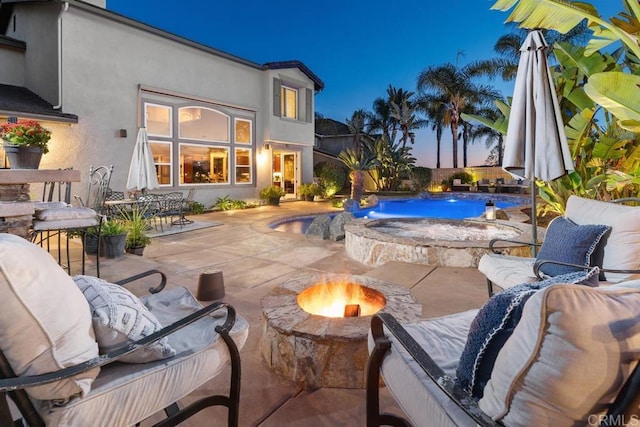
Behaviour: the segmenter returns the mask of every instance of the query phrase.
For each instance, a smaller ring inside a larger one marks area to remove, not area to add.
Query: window
[[[180,144],[180,184],[229,184],[229,152],[228,148],[205,145],[200,145]]]
[[[252,122],[249,120],[239,119],[235,119],[235,142],[243,144],[252,144],[252,131],[251,126]]]
[[[172,185],[171,160],[172,145],[170,142],[150,141],[149,144],[153,156],[156,169],[158,176],[158,183],[161,185]]]
[[[298,107],[298,90],[282,85],[281,88],[281,110],[282,117],[293,119],[297,119],[298,115],[297,113]]]
[[[235,182],[237,183],[248,184],[252,183],[252,168],[251,161],[252,157],[251,153],[251,149],[245,148],[235,148],[235,166],[236,170],[235,177]]]
[[[147,130],[147,134],[150,136],[172,137],[172,111],[171,107],[167,106],[148,103],[144,103],[145,111],[145,126]]]
[[[220,142],[229,142],[229,117],[221,112],[212,109],[201,107],[183,107],[179,109],[179,134],[181,138],[196,140]]]

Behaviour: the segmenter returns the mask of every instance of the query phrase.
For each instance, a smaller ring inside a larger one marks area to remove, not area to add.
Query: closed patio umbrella
[[[536,30],[530,32],[520,50],[521,55],[516,78],[509,122],[505,143],[503,162],[503,169],[517,177],[531,181],[532,213],[532,226],[533,242],[537,243],[536,204],[536,191],[535,178],[549,182],[558,178],[573,170],[573,163],[565,134],[564,127],[550,69],[547,62],[546,51],[548,46],[541,32]],[[534,245],[531,253],[535,256],[536,250]]]
[[[159,187],[155,166],[148,140],[146,130],[143,126],[138,132],[137,139],[132,156],[127,183],[127,190],[132,191],[142,191]]]

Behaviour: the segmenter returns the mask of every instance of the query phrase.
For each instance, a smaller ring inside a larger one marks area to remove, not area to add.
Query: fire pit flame
[[[300,293],[297,298],[298,303],[301,308],[308,313],[332,318],[366,316],[375,314],[386,304],[386,300],[382,294],[370,288],[355,283],[347,282],[331,282],[329,283],[321,283],[313,286]]]

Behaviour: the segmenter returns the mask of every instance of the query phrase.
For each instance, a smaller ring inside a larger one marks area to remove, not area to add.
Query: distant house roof
[[[324,136],[348,135],[351,133],[349,127],[345,124],[341,122],[328,118],[316,118],[315,123],[315,134]]]
[[[314,89],[319,92],[323,90],[324,84],[320,78],[315,74],[304,64],[300,61],[296,60],[289,61],[285,61],[264,63],[264,67],[267,69],[276,69],[297,68],[301,71],[314,82]]]
[[[66,114],[59,110],[54,109],[52,105],[28,89],[23,87],[0,84],[0,115],[14,116],[71,123],[78,123],[78,116],[73,114]]]

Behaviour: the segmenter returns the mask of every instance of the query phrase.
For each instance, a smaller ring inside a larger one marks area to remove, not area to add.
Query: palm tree
[[[368,116],[367,112],[361,109],[355,111],[352,115],[351,119],[346,119],[346,123],[349,128],[349,130],[354,136],[353,148],[358,152],[361,150],[361,141],[362,137],[365,132],[366,121]]]
[[[417,87],[419,92],[431,95],[435,99],[441,99],[445,101],[444,122],[451,130],[452,137],[453,167],[458,168],[458,129],[460,122],[460,115],[471,105],[485,105],[499,97],[499,93],[491,86],[474,84],[472,78],[487,74],[486,69],[479,63],[469,64],[461,68],[449,63],[442,65],[430,67],[422,71],[418,76]]]
[[[409,99],[405,97],[398,103],[392,100],[390,102],[392,109],[392,117],[396,122],[401,133],[400,139],[403,151],[406,147],[408,142],[415,144],[415,135],[414,131],[426,125],[427,121],[416,116],[417,109]]]
[[[351,183],[351,189],[350,198],[359,202],[361,199],[364,192],[364,180],[366,171],[376,166],[377,163],[375,155],[365,147],[361,147],[364,149],[357,151],[351,147],[344,150],[338,155],[338,159],[349,169],[349,176]]]
[[[445,118],[445,111],[446,99],[442,97],[438,98],[427,95],[419,96],[416,102],[416,108],[427,117],[427,122],[431,123],[431,130],[435,132],[436,136],[436,168],[441,168],[441,144],[442,136],[445,125],[444,116]]]

